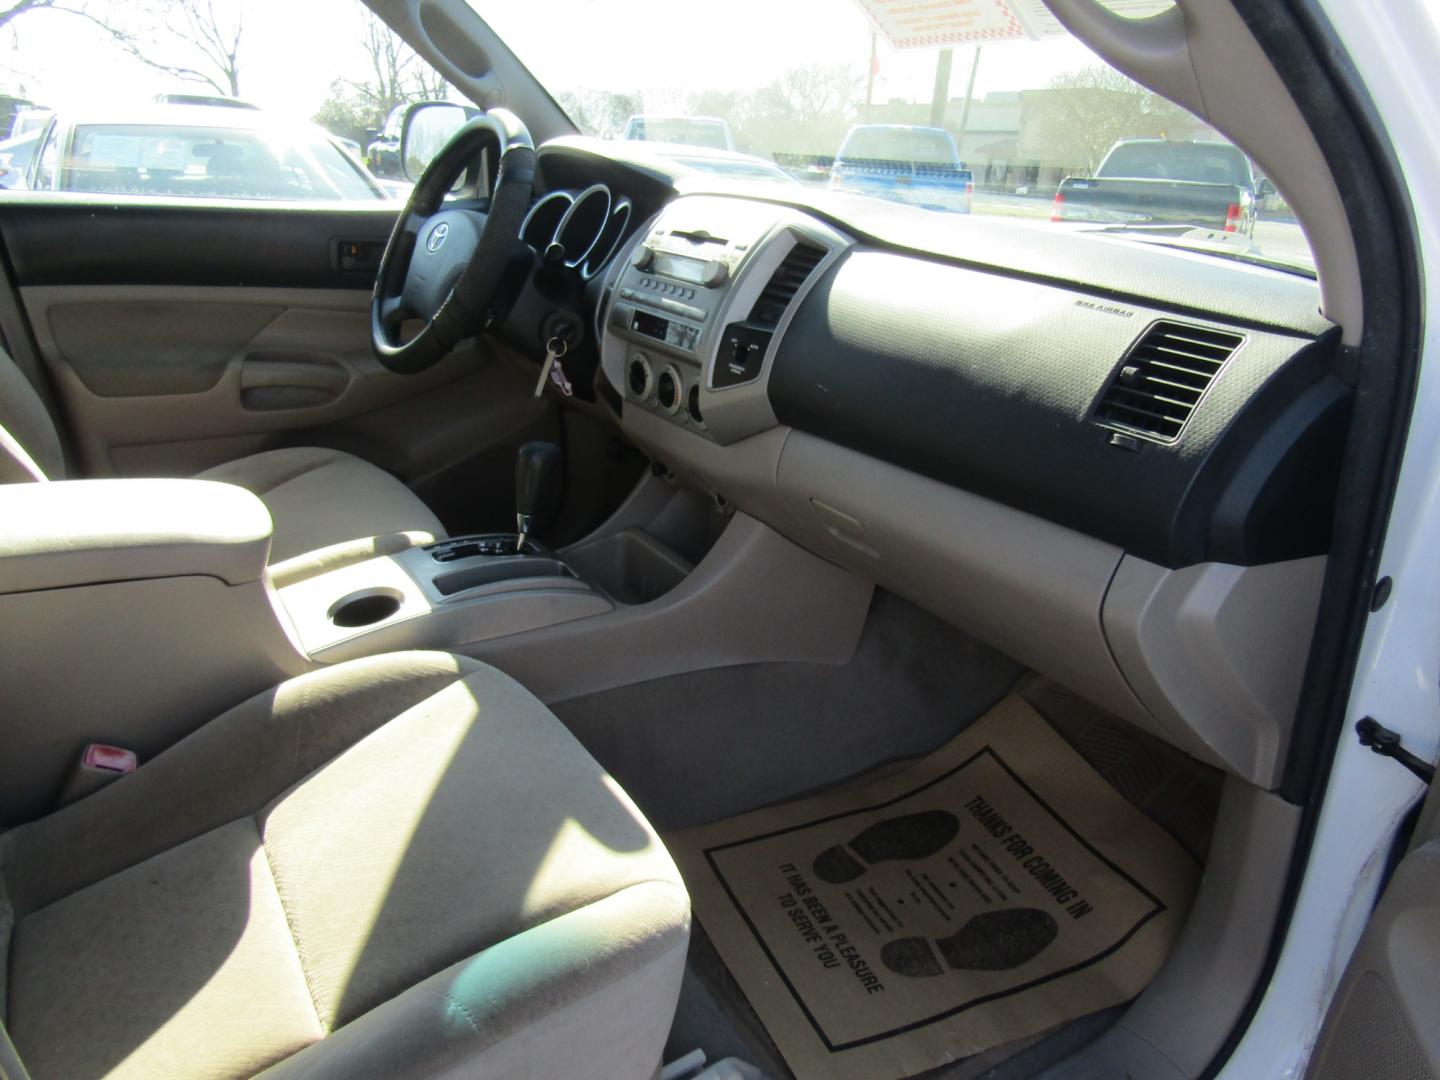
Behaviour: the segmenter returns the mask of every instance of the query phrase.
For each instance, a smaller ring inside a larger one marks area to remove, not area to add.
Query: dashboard
[[[557,236],[584,214],[602,256],[577,264],[587,276],[598,359],[595,381],[613,422],[670,478],[767,523],[796,543],[897,592],[1197,756],[1265,785],[1277,777],[1317,602],[1352,388],[1339,371],[1338,331],[1319,314],[1315,282],[1271,270],[1067,232],[931,213],[808,190],[724,191],[638,159],[639,151],[575,139],[541,150],[541,173],[564,193],[544,195],[531,217]]]

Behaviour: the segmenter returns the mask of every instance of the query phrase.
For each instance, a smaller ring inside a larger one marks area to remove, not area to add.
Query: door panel
[[[419,375],[395,375],[377,363],[369,346],[368,293],[355,291],[122,285],[25,287],[20,291],[43,359],[73,429],[83,472],[87,475],[185,475],[258,447],[294,441],[284,434],[321,429],[422,394],[485,368],[486,358],[478,348],[455,354]],[[536,405],[502,383],[495,388],[503,403],[533,417]],[[444,463],[432,461],[376,461],[404,472],[424,471]],[[454,418],[479,438],[495,419],[478,415]]]
[[[114,397],[198,393],[215,387],[231,358],[287,311],[285,298],[278,294],[272,304],[241,304],[196,300],[186,303],[170,301],[160,295],[135,295],[110,299],[102,286],[26,292],[31,323],[42,329],[47,354],[67,362],[86,390],[99,396]]]
[[[0,222],[27,316],[71,434],[75,474],[90,476],[186,475],[250,453],[285,445],[326,445],[356,453],[423,489],[474,492],[464,517],[501,523],[513,517],[509,484],[492,482],[513,468],[513,447],[525,437],[557,437],[558,423],[553,406],[533,398],[534,369],[511,354],[476,342],[419,375],[395,375],[376,362],[370,345],[368,308],[373,267],[356,269],[355,250],[371,258],[386,236],[396,209],[305,209],[169,203],[96,207],[22,198]]]
[[[1388,1080],[1432,1080],[1440,1075],[1440,931],[1440,798],[1432,789],[1409,852],[1398,867],[1373,914],[1342,979],[1307,1074],[1308,1080],[1347,1080],[1373,1077]]]

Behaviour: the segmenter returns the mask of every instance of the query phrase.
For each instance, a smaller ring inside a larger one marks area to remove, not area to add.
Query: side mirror
[[[442,101],[425,101],[415,103],[407,107],[402,123],[400,142],[400,156],[401,170],[407,180],[416,181],[453,135],[467,122],[481,113],[475,108]]]
[[[1258,182],[1256,186],[1256,196],[1263,198],[1275,194],[1276,190],[1274,184],[1267,178],[1262,177]]]

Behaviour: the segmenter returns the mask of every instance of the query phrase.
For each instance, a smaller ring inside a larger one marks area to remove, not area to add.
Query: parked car
[[[942,128],[892,124],[871,124],[854,126],[846,136],[831,166],[829,186],[833,190],[848,191],[936,210],[970,213],[973,199],[973,173],[962,164],[954,138]]]
[[[1159,225],[1210,226],[1218,230],[1252,234],[1260,199],[1274,190],[1268,180],[1257,177],[1247,156],[1232,144],[1214,141],[1183,141],[1163,139],[1133,139],[1116,142],[1092,177],[1067,177],[1059,184],[1052,210],[1052,221],[1081,221],[1133,225]]]
[[[400,131],[407,106],[402,105],[394,107],[387,116],[383,128],[367,143],[363,162],[375,177],[390,180],[403,180],[404,172],[400,158]]]
[[[25,186],[25,176],[41,133],[38,129],[0,141],[0,188],[13,189]]]
[[[155,95],[153,100],[158,104],[208,106],[237,109],[258,110],[259,106],[251,102],[231,96],[203,94],[166,92]]]
[[[734,152],[736,145],[727,122],[721,118],[701,116],[678,116],[636,115],[629,118],[623,132],[622,139],[679,144]]]
[[[198,105],[154,105],[136,110],[56,115],[45,129],[27,175],[27,186],[37,190],[102,192],[120,194],[299,200],[387,199],[373,177],[347,153],[336,138],[314,125],[289,123],[261,111]]]
[[[338,145],[358,161],[362,156],[362,150],[359,143],[355,140],[346,137],[335,135],[331,135],[337,145]]]
[[[53,110],[39,106],[18,108],[15,112],[8,130],[9,137],[13,138],[32,131],[37,131],[43,128],[49,121],[53,114]]]

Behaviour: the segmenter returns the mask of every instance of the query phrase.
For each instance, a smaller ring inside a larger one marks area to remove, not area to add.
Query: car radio
[[[733,239],[689,221],[684,214],[667,214],[633,250],[617,284],[616,299],[610,322],[611,328],[660,343],[690,359],[697,359],[700,341],[711,315],[716,311],[745,256],[759,236],[746,229],[744,239]]]
[[[675,199],[632,241],[607,283],[601,363],[606,377],[625,402],[714,440],[728,441],[766,421],[773,423],[765,392],[766,363],[783,328],[782,320],[822,260],[845,245],[846,239],[802,212],[765,203],[697,194]]]

